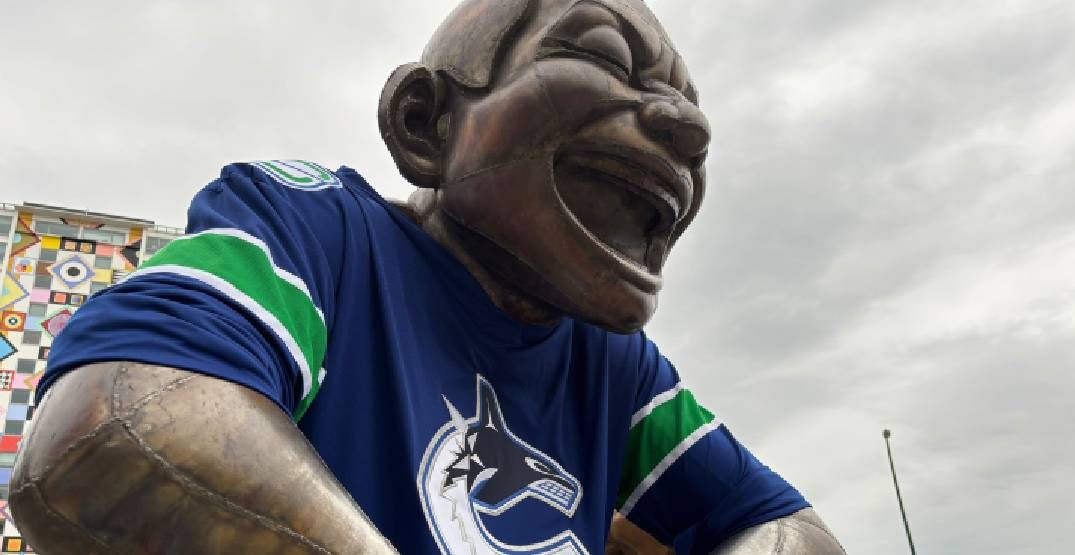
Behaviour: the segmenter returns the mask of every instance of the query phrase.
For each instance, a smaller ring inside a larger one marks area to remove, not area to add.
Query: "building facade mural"
[[[26,203],[21,205],[0,204],[0,285],[0,421],[3,425],[0,443],[0,553],[34,553],[19,535],[7,506],[10,480],[19,443],[31,424],[34,411],[33,391],[45,370],[52,341],[62,332],[68,320],[90,296],[114,284],[136,268],[138,264],[179,234],[182,230],[157,226],[151,221],[36,204]]]

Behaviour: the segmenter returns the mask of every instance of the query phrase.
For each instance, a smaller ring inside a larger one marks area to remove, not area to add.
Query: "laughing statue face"
[[[667,252],[697,212],[706,187],[703,164],[710,134],[685,65],[657,20],[641,0],[469,0],[458,6],[435,34],[420,62],[399,67],[382,92],[379,116],[382,134],[403,175],[424,189],[411,199],[422,225],[463,260],[500,306],[523,321],[568,314],[620,333],[639,329],[653,314]]]

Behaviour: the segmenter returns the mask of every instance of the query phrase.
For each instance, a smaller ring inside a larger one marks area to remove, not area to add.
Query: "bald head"
[[[525,22],[533,0],[464,0],[452,11],[432,36],[423,53],[421,61],[431,71],[444,74],[461,86],[472,89],[485,89],[492,80],[495,68],[506,47],[510,44],[512,36]]]
[[[582,3],[588,0],[463,0],[446,18],[434,33],[423,52],[420,63],[433,72],[447,77],[456,84],[468,89],[486,89],[492,82],[502,59],[526,24],[543,5],[556,4],[569,5]],[[675,52],[666,32],[643,0],[589,0],[614,7],[621,17],[631,23],[632,29],[646,29],[639,40],[649,45],[641,50],[659,53],[665,49]],[[661,71],[681,74],[685,71],[682,60],[676,55],[672,65],[664,68],[652,68],[657,59],[648,60],[644,58],[638,62],[651,66],[642,70],[643,78],[657,77],[668,80],[671,75],[660,75]],[[677,88],[685,91],[686,96],[697,104],[697,95],[692,83],[674,83]]]
[[[506,290],[498,305],[524,321],[540,321],[554,313],[569,314],[618,332],[638,330],[654,312],[666,253],[699,208],[705,189],[703,163],[709,139],[708,123],[698,107],[686,66],[644,0],[463,0],[433,35],[419,63],[403,64],[391,75],[382,93],[377,115],[383,138],[402,174],[415,185],[437,189],[416,194],[415,210],[444,243],[471,260],[479,275],[496,276],[483,284],[493,297]]]

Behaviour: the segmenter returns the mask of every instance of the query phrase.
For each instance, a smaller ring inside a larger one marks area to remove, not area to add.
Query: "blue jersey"
[[[547,326],[519,324],[498,309],[467,270],[453,256],[346,167],[334,172],[307,161],[271,161],[232,165],[195,197],[189,210],[187,234],[169,244],[123,282],[92,297],[55,341],[38,396],[63,372],[97,361],[130,360],[190,370],[235,382],[264,394],[290,414],[326,463],[375,524],[402,553],[603,553],[613,508],[666,544],[685,532],[694,536],[695,551],[705,552],[736,531],[807,507],[799,494],[740,445],[714,415],[698,404],[668,361],[642,333],[619,335],[567,317]]]

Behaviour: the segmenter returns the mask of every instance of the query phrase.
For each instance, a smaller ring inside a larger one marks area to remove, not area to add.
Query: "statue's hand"
[[[605,555],[666,555],[674,553],[672,549],[664,545],[640,528],[629,521],[617,512],[613,519],[605,550]]]
[[[773,553],[783,553],[801,555],[846,555],[845,551],[824,523],[811,508],[806,508],[791,515],[743,530],[717,547],[712,555],[769,555]]]
[[[768,555],[776,552],[799,555],[847,555],[823,522],[812,509],[807,508],[792,515],[744,530],[723,543],[714,551],[714,555]],[[663,544],[617,513],[615,513],[605,551],[606,555],[668,555],[675,552]]]

